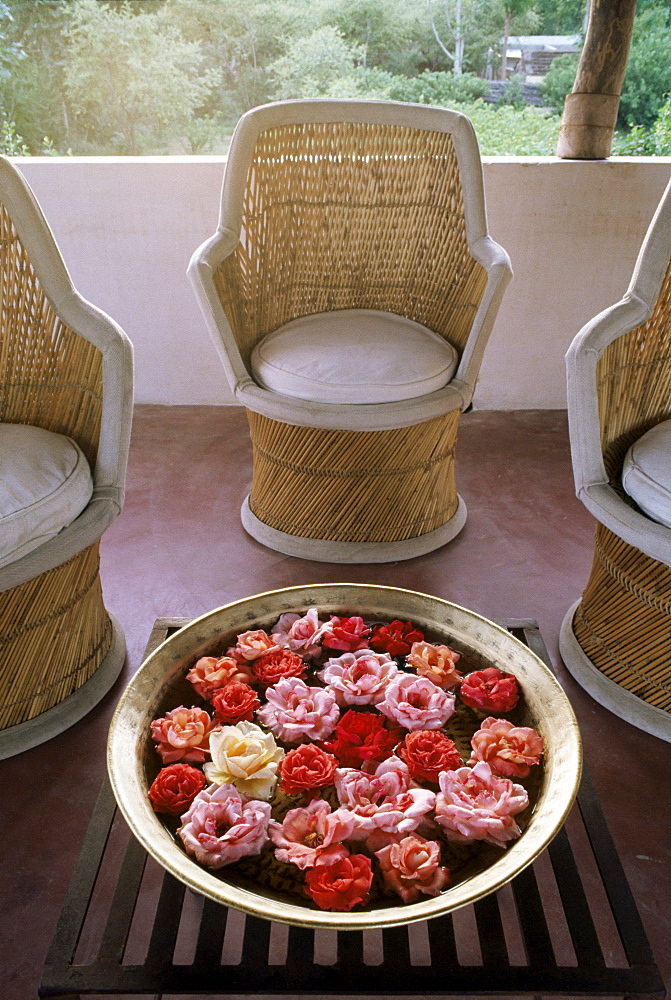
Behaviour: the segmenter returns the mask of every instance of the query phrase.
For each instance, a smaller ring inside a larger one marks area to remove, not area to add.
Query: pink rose
[[[468,763],[472,764],[486,760],[494,774],[501,776],[524,778],[530,773],[530,766],[538,764],[544,749],[544,742],[535,729],[526,727],[516,727],[509,721],[490,717],[483,721],[480,728],[473,736],[471,740],[473,752]]]
[[[246,661],[254,661],[265,654],[279,650],[281,648],[279,644],[269,637],[264,630],[250,630],[238,635],[236,645],[228,652],[235,658],[241,658]]]
[[[182,825],[177,831],[187,852],[208,868],[217,869],[238,860],[243,856],[259,854],[268,839],[267,829],[270,818],[271,807],[269,803],[246,798],[232,785],[227,784],[217,785],[213,784],[198,794],[187,811],[182,817]]]
[[[361,705],[368,704],[375,705],[384,699],[387,685],[399,672],[396,664],[387,653],[377,653],[364,648],[353,652],[346,652],[336,658],[328,659],[318,676],[333,689],[338,705]]]
[[[308,740],[323,740],[332,733],[339,716],[339,710],[333,694],[327,689],[319,687],[310,687],[302,680],[296,677],[282,679],[266,691],[267,703],[257,713],[257,719],[271,730],[278,738],[286,743],[297,743]]]
[[[481,712],[501,714],[511,711],[516,706],[519,696],[517,681],[514,675],[501,671],[494,667],[490,667],[483,670],[473,672],[464,677],[459,693],[462,701],[467,705]]]
[[[271,632],[271,639],[280,645],[288,648],[311,660],[321,652],[321,642],[324,625],[318,618],[317,608],[312,608],[302,617],[295,613],[286,613],[281,616]]]
[[[450,689],[458,686],[463,676],[456,670],[456,665],[461,655],[444,645],[433,645],[427,642],[415,642],[406,660],[408,664],[415,667],[419,675],[426,677],[438,686],[445,689]]]
[[[186,675],[186,679],[191,683],[196,691],[202,698],[209,700],[215,691],[233,682],[249,683],[251,679],[251,671],[247,665],[242,665],[228,655],[221,657],[201,657]]]
[[[415,833],[411,834],[375,852],[379,861],[385,884],[400,896],[405,904],[414,901],[421,894],[437,896],[449,881],[450,872],[448,868],[440,866],[440,846],[435,840],[427,840]]]
[[[410,730],[427,730],[440,728],[455,712],[455,697],[444,691],[427,678],[400,672],[387,687],[385,699],[377,705],[378,710],[404,728]]]
[[[527,807],[529,802],[528,796],[523,787],[505,778],[496,777],[488,763],[481,761],[472,768],[466,767],[440,774],[439,782],[441,791],[436,798],[435,819],[444,828],[446,839],[462,843],[470,843],[480,840],[493,845],[502,847],[510,840],[519,837],[521,832],[513,817]]]
[[[357,840],[367,839],[369,835],[378,830],[388,833],[406,833],[416,829],[435,805],[435,794],[427,789],[412,787],[408,767],[397,757],[391,757],[379,765],[373,776],[354,769],[338,769],[335,773],[335,785],[340,804],[356,816],[356,823],[350,839]]]
[[[289,810],[282,824],[271,819],[269,826],[270,839],[276,846],[275,857],[280,861],[294,864],[301,870],[319,865],[330,865],[348,856],[349,852],[342,844],[350,835],[354,826],[354,817],[345,810],[339,809],[332,812],[329,803],[321,799],[315,799],[307,807]]]
[[[214,724],[207,712],[198,708],[187,708],[180,706],[167,713],[165,717],[154,720],[151,724],[151,735],[157,744],[156,749],[165,764],[181,761],[186,762],[203,762],[209,755],[209,738]]]
[[[329,648],[353,652],[366,647],[370,630],[359,616],[343,617],[331,616],[330,621],[324,625],[322,639],[323,645]]]
[[[337,861],[331,865],[319,865],[307,871],[305,890],[308,896],[322,909],[341,911],[350,911],[355,905],[367,903],[373,878],[371,860],[363,855],[351,855]]]

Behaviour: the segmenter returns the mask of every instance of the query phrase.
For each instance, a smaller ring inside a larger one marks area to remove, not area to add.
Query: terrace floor
[[[457,459],[458,486],[470,512],[466,527],[450,545],[425,557],[392,565],[348,566],[312,563],[276,554],[245,535],[238,514],[251,477],[251,451],[244,412],[236,408],[140,406],[136,412],[129,465],[126,509],[103,537],[102,576],[107,605],[122,623],[129,647],[125,672],[101,704],[77,725],[46,744],[0,763],[0,786],[4,803],[0,836],[1,879],[0,996],[6,1000],[34,1000],[44,960],[104,772],[106,734],[112,711],[126,682],[138,668],[154,619],[166,616],[197,616],[225,603],[263,591],[305,583],[348,581],[378,583],[426,592],[454,602],[490,618],[532,618],[538,621],[560,680],[575,709],[582,731],[586,758],[665,983],[671,987],[671,766],[671,746],[630,726],[596,704],[569,676],[558,655],[558,633],[565,611],[582,590],[591,564],[593,520],[573,494],[566,416],[563,411],[471,412],[463,417]]]

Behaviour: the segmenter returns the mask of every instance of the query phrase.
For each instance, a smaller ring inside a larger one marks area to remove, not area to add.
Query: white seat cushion
[[[636,503],[640,509],[652,519],[671,528],[671,420],[667,420],[653,427],[639,438],[629,449],[624,460],[622,476],[622,484],[625,491]]]
[[[87,505],[93,492],[93,482],[90,468],[80,447],[68,437],[33,426],[0,423],[0,567],[15,561],[47,541],[75,519]]]
[[[251,361],[253,377],[262,387],[287,396],[323,403],[359,404],[389,402],[422,396],[444,387],[453,376],[458,360],[456,350],[440,336],[420,324],[391,313],[357,309],[314,314],[296,319],[266,336],[255,348]]]

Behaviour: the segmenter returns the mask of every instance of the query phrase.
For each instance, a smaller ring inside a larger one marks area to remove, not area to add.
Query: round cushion
[[[93,492],[93,481],[89,465],[79,446],[68,437],[35,426],[0,423],[0,567],[8,565],[44,543],[76,518],[87,505]]]
[[[386,312],[356,309],[314,314],[298,318],[266,336],[254,349],[251,362],[253,376],[260,385],[274,392],[301,399],[326,403],[359,404],[391,402],[425,395],[444,387],[453,376],[458,360],[456,351],[442,337],[414,321]]]
[[[628,451],[623,464],[622,483],[624,490],[636,503],[640,509],[652,519],[671,528],[671,420],[666,420],[652,428],[635,441]]]

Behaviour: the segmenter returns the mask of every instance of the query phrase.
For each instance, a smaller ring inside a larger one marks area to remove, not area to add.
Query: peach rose
[[[165,765],[179,761],[188,762],[203,762],[209,755],[209,741],[213,723],[207,712],[198,708],[187,708],[180,706],[167,713],[165,717],[154,720],[151,724],[151,735],[157,744],[156,749]]]
[[[544,749],[544,742],[535,729],[527,727],[517,727],[507,720],[490,717],[483,721],[480,728],[473,736],[471,740],[473,751],[469,763],[474,764],[482,760],[486,761],[494,773],[500,776],[524,778],[528,776],[531,766],[538,764]]]
[[[210,738],[211,763],[205,764],[203,769],[209,782],[217,784],[232,784],[250,798],[266,800],[271,798],[276,784],[278,766],[284,755],[284,751],[278,747],[272,735],[253,723],[244,720],[233,726],[226,726],[213,732]]]
[[[198,794],[187,811],[182,817],[182,825],[177,831],[187,852],[208,868],[217,869],[236,861],[245,856],[258,855],[269,838],[267,832],[271,808],[268,803],[248,799],[230,784],[213,785]]]
[[[265,654],[279,650],[281,648],[279,644],[266,634],[265,630],[251,630],[238,635],[236,645],[228,652],[236,659],[240,657],[246,661],[254,661]]]
[[[412,833],[407,836],[386,846],[375,852],[386,885],[400,896],[404,903],[412,902],[422,894],[430,896],[437,896],[449,881],[449,869],[440,865],[440,845],[435,840],[427,840],[416,833]]]
[[[233,682],[250,683],[252,676],[249,667],[241,664],[229,656],[216,657],[208,656],[199,658],[185,677],[203,699],[209,700],[215,691]]]
[[[461,655],[444,645],[433,645],[427,642],[417,642],[412,645],[411,653],[406,657],[406,662],[417,669],[418,675],[426,677],[438,686],[444,689],[451,689],[457,686],[461,682],[462,676],[456,669],[456,665]]]

